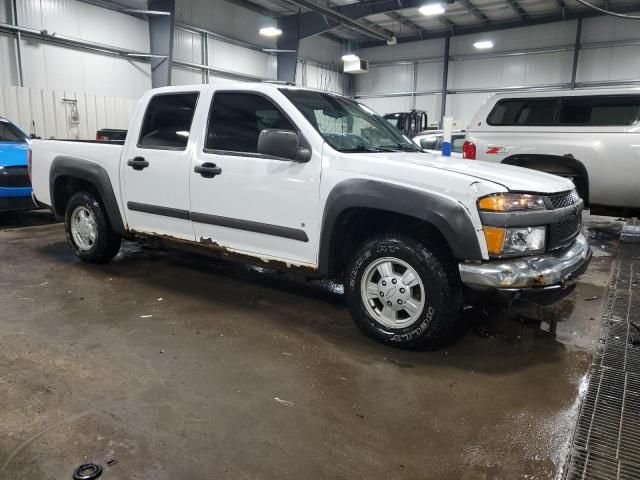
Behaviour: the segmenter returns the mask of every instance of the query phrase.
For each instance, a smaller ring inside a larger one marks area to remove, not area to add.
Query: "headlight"
[[[503,193],[486,196],[478,200],[478,207],[480,211],[501,212],[505,212],[529,210],[542,210],[546,208],[542,197],[538,195],[528,194]]]
[[[541,252],[545,251],[546,227],[526,227],[508,228],[485,226],[483,229],[489,253],[493,256],[501,256],[519,254],[528,254]]]

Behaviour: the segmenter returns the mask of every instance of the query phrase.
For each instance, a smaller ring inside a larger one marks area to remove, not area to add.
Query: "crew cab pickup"
[[[343,280],[346,302],[356,323],[364,333],[384,343],[405,348],[433,347],[450,336],[460,318],[465,294],[472,292],[563,296],[570,290],[573,279],[587,268],[592,252],[581,230],[582,201],[568,179],[517,167],[442,158],[425,152],[369,108],[342,96],[284,85],[240,84],[168,87],[149,91],[141,99],[123,145],[45,140],[32,142],[31,169],[35,198],[64,218],[68,244],[83,262],[105,263],[117,255],[122,238],[139,239],[298,272],[308,277],[337,278]]]
[[[640,88],[622,88],[544,92],[499,94],[490,97],[474,116],[467,131],[463,152],[464,158],[521,166],[570,178],[592,213],[610,215],[634,216],[640,214],[640,189],[638,183],[640,176]]]

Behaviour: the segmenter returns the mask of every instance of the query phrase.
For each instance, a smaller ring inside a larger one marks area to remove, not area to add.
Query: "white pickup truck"
[[[262,83],[168,87],[149,91],[141,100],[123,145],[83,142],[43,140],[31,143],[30,164],[35,199],[63,217],[69,245],[83,262],[107,262],[117,255],[122,239],[148,239],[169,246],[302,272],[305,276],[343,279],[347,304],[358,326],[368,335],[384,343],[405,348],[427,348],[446,340],[459,320],[465,294],[472,292],[502,292],[510,297],[529,293],[541,299],[557,298],[569,291],[574,278],[586,269],[592,252],[580,229],[583,204],[570,180],[522,168],[442,158],[424,152],[370,109],[344,97],[290,86]]]
[[[489,97],[473,118],[467,130],[463,151],[463,158],[521,166],[570,178],[576,186],[578,192],[592,212],[598,214],[631,216],[640,214],[640,88],[604,89],[500,94]]]

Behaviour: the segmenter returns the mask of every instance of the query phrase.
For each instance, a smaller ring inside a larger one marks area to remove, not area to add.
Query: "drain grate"
[[[620,253],[609,289],[603,312],[603,333],[590,370],[589,384],[581,407],[565,478],[569,480],[640,480],[640,247],[635,245],[621,245]]]

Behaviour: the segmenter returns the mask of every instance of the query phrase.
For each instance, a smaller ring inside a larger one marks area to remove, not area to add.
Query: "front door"
[[[191,209],[196,241],[209,243],[266,260],[298,264],[315,265],[319,217],[318,212],[321,152],[315,150],[310,161],[304,163],[257,154],[258,137],[263,129],[299,130],[267,93],[232,91],[216,91],[213,99],[205,136],[194,155],[191,173]]]
[[[144,233],[165,235],[186,240],[194,240],[194,235],[189,212],[189,180],[191,168],[192,142],[189,141],[191,127],[199,92],[179,92],[181,93],[158,94],[151,98],[148,104],[138,139],[129,139],[122,168],[125,208],[128,225],[131,230]],[[129,132],[134,136],[139,132]]]

